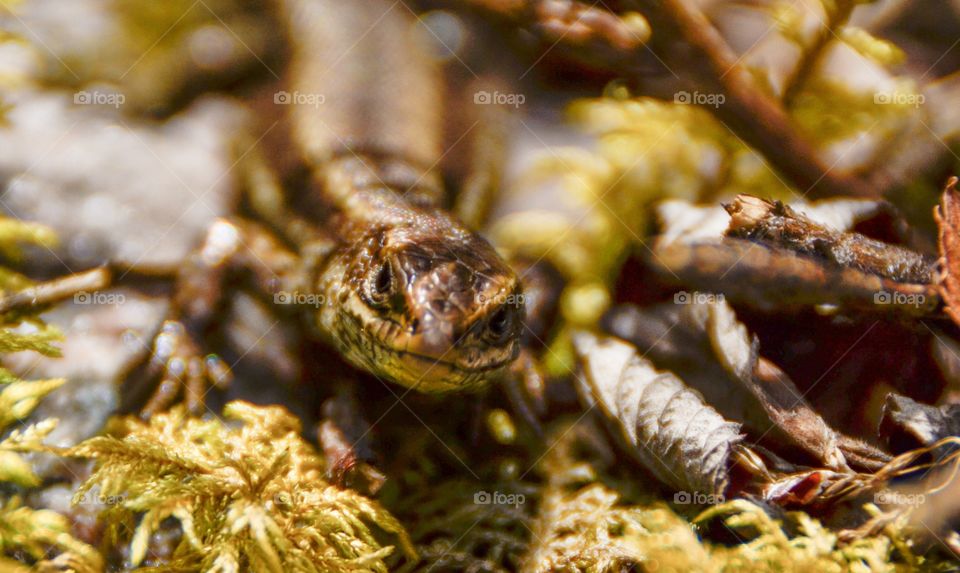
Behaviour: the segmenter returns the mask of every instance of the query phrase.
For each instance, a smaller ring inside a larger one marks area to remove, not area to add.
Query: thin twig
[[[110,273],[105,267],[70,275],[49,281],[37,284],[11,294],[0,297],[0,313],[5,313],[31,309],[61,301],[81,292],[92,292],[106,288],[110,282]]]
[[[718,115],[727,116],[738,135],[763,154],[771,164],[786,176],[806,195],[817,197],[844,195],[872,197],[876,191],[856,177],[834,172],[822,162],[813,146],[797,132],[783,107],[764,92],[724,39],[699,8],[690,2],[682,0],[661,0],[657,5],[666,24],[675,26],[694,54],[686,54],[678,65],[708,85],[714,84],[728,99],[717,111]],[[697,68],[699,62],[706,63],[706,71],[701,65]]]
[[[571,3],[564,14],[554,14],[545,8],[551,4],[542,0],[466,0],[467,4],[511,25],[532,29],[545,39],[575,47],[578,57],[642,82],[645,68],[639,64],[647,50],[652,50],[660,60],[667,60],[678,74],[724,94],[726,101],[716,112],[745,141],[765,156],[768,162],[788,178],[803,194],[813,198],[832,196],[876,197],[877,190],[859,177],[834,171],[822,161],[813,145],[797,131],[781,103],[768,96],[701,10],[689,0],[638,0],[620,2],[643,10],[657,32],[647,47],[645,35],[633,32],[622,14],[597,9],[578,2]],[[670,40],[676,35],[661,33],[673,29],[685,42],[685,50]],[[828,26],[844,21],[842,7]],[[833,30],[827,29],[825,33],[830,37]],[[815,45],[813,50],[818,51],[823,46]]]

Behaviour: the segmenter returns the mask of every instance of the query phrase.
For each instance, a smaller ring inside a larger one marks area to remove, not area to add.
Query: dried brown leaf
[[[817,414],[785,373],[771,362],[760,358],[758,352],[759,344],[755,337],[750,336],[745,326],[737,320],[733,310],[724,300],[708,306],[707,332],[715,352],[716,357],[733,379],[750,392],[760,403],[764,411],[774,425],[798,447],[815,456],[824,467],[840,470],[847,469],[847,461],[839,446],[837,433]]]
[[[920,403],[906,396],[891,393],[886,397],[880,427],[881,435],[888,439],[895,448],[904,449],[928,446],[944,438],[960,435],[960,405],[954,404],[937,407]]]
[[[743,438],[738,424],[726,420],[706,402],[701,394],[691,389],[672,373],[659,371],[630,344],[616,338],[580,332],[575,335],[574,343],[582,369],[582,376],[577,376],[578,390],[587,407],[598,407],[634,456],[661,481],[679,490],[714,495],[723,495],[729,484],[731,457]]]
[[[773,363],[759,356],[757,341],[737,319],[733,309],[723,299],[682,305],[666,305],[644,310],[627,304],[613,309],[604,320],[605,327],[612,333],[633,343],[659,367],[671,370],[703,395],[725,418],[742,422],[750,435],[788,458],[791,452],[804,452],[823,467],[849,472],[848,462],[865,469],[876,469],[890,458],[874,448],[840,434],[831,428],[804,398],[789,376]]]

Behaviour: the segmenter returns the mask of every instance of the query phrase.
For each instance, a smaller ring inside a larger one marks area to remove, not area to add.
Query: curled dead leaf
[[[577,332],[574,342],[583,375],[577,377],[578,390],[587,407],[597,406],[633,455],[660,480],[678,490],[723,496],[730,481],[729,471],[734,452],[743,439],[739,424],[728,421],[706,402],[701,394],[691,389],[673,373],[659,371],[630,344],[613,337]]]

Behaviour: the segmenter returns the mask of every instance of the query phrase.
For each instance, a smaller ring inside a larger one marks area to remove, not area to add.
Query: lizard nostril
[[[513,308],[505,305],[499,308],[490,318],[487,323],[486,328],[490,338],[496,343],[501,343],[507,340],[513,334],[516,314]]]

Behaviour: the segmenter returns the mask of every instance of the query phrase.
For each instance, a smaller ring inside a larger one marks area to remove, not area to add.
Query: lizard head
[[[524,304],[518,277],[483,238],[447,221],[435,226],[428,221],[383,227],[372,231],[332,262],[320,280],[320,287],[334,304],[322,307],[320,319],[323,327],[350,362],[378,376],[424,392],[437,393],[478,387],[500,375],[519,353]]]

